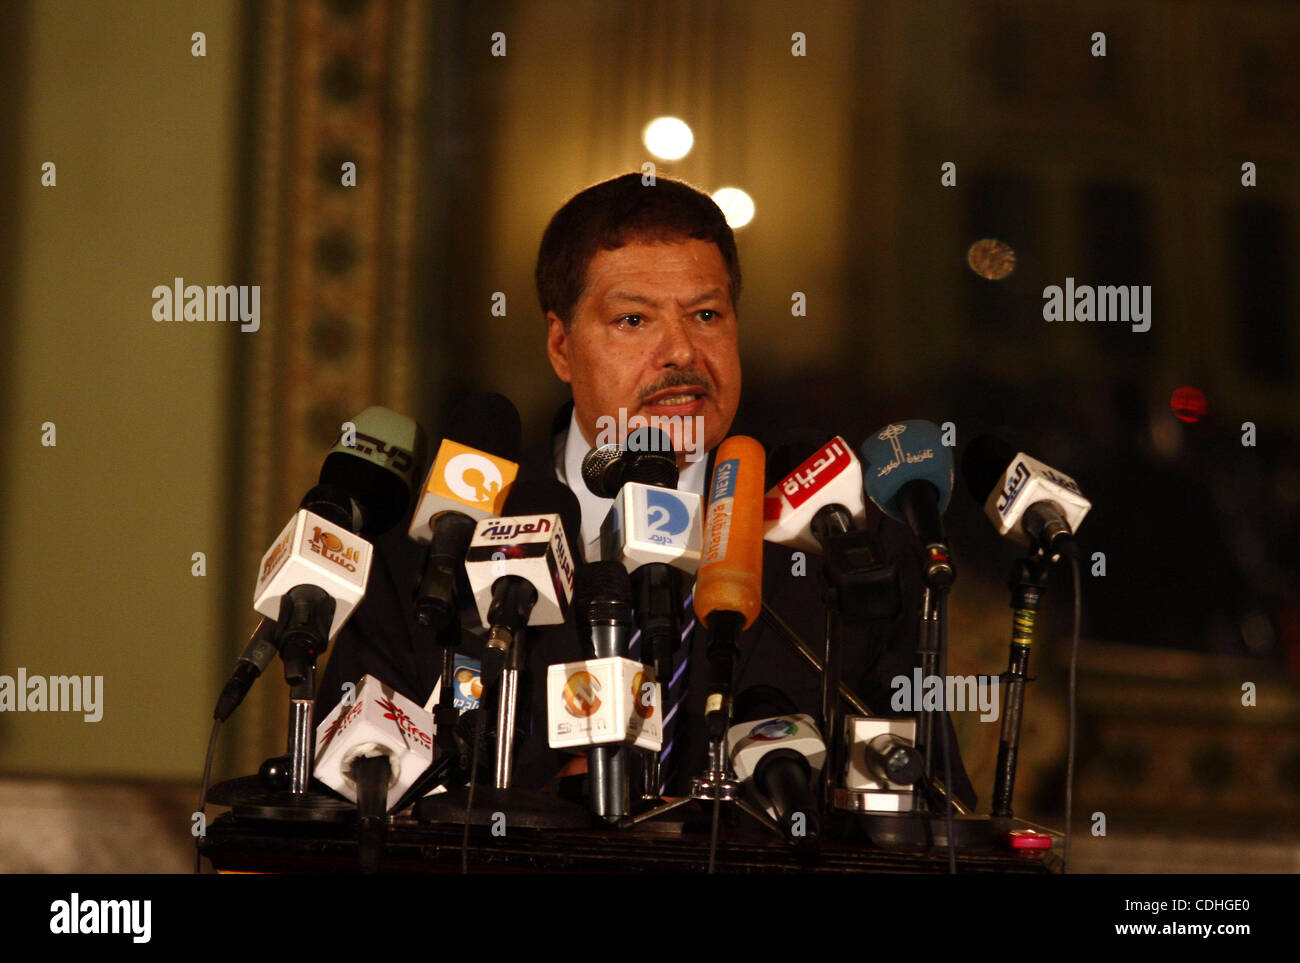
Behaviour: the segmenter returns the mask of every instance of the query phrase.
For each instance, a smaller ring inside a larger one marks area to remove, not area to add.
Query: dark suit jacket
[[[366,595],[336,640],[321,680],[317,703],[318,720],[339,701],[342,685],[369,673],[423,705],[437,681],[442,658],[433,633],[415,622],[412,603],[426,548],[407,538],[408,519],[387,534],[378,538]],[[915,666],[921,592],[920,548],[908,529],[873,511],[869,521],[886,556],[898,560],[902,576],[904,608],[893,622],[844,632],[842,678],[867,704],[875,715],[890,716],[891,678],[910,674]],[[584,658],[573,624],[528,630],[527,670],[521,682],[520,723],[523,730],[516,742],[513,783],[537,789],[549,782],[568,757],[547,747],[545,692],[547,666]],[[805,574],[797,574],[792,550],[764,543],[763,599],[819,657],[824,649],[825,616],[822,601],[821,558],[807,554]],[[820,677],[781,635],[758,618],[743,636],[733,692],[758,684],[773,685],[788,694],[804,713],[820,715]],[[700,772],[705,761],[704,704],[708,686],[707,631],[693,632],[685,720],[678,725],[683,760],[669,794],[685,794],[690,778]],[[521,461],[519,477],[554,478],[554,433],[567,427],[571,406],[565,406],[555,419],[552,439]],[[953,781],[958,797],[974,808],[975,794],[957,752],[953,761]],[[481,635],[464,631],[459,651],[478,658],[483,648]],[[942,773],[940,753],[935,772]],[[950,727],[950,745],[957,746]]]

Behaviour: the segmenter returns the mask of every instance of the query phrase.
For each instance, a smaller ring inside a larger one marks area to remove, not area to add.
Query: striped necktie
[[[684,602],[682,621],[681,644],[674,654],[672,676],[664,689],[663,745],[660,754],[660,782],[659,791],[662,796],[671,783],[680,765],[680,752],[676,752],[679,719],[685,714],[684,705],[686,697],[690,658],[691,636],[697,622],[693,607],[693,588]],[[630,641],[628,651],[630,659],[639,660],[640,639],[641,633],[637,630]]]

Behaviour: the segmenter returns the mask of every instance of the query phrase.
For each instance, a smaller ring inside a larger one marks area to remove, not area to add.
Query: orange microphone
[[[711,744],[724,739],[729,713],[728,703],[741,632],[750,626],[761,610],[765,453],[761,444],[748,436],[733,436],[723,441],[717,452],[704,528],[704,541],[695,590],[694,607],[699,620],[709,629],[708,659],[710,664],[710,683],[705,712]]]

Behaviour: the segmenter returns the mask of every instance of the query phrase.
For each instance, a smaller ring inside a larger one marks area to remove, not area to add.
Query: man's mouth
[[[698,405],[706,396],[706,392],[703,388],[689,387],[676,387],[652,396],[644,402],[644,407],[686,412],[694,406]]]

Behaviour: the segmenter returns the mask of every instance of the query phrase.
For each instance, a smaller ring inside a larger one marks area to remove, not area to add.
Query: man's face
[[[558,377],[571,386],[578,424],[589,444],[608,441],[608,425],[625,424],[634,417],[674,419],[661,424],[670,434],[681,465],[685,452],[706,454],[725,438],[738,408],[741,383],[737,324],[725,263],[715,243],[691,239],[667,243],[632,243],[611,251],[598,251],[588,266],[585,290],[576,307],[574,321],[567,333],[555,312],[548,313],[548,355]]]

